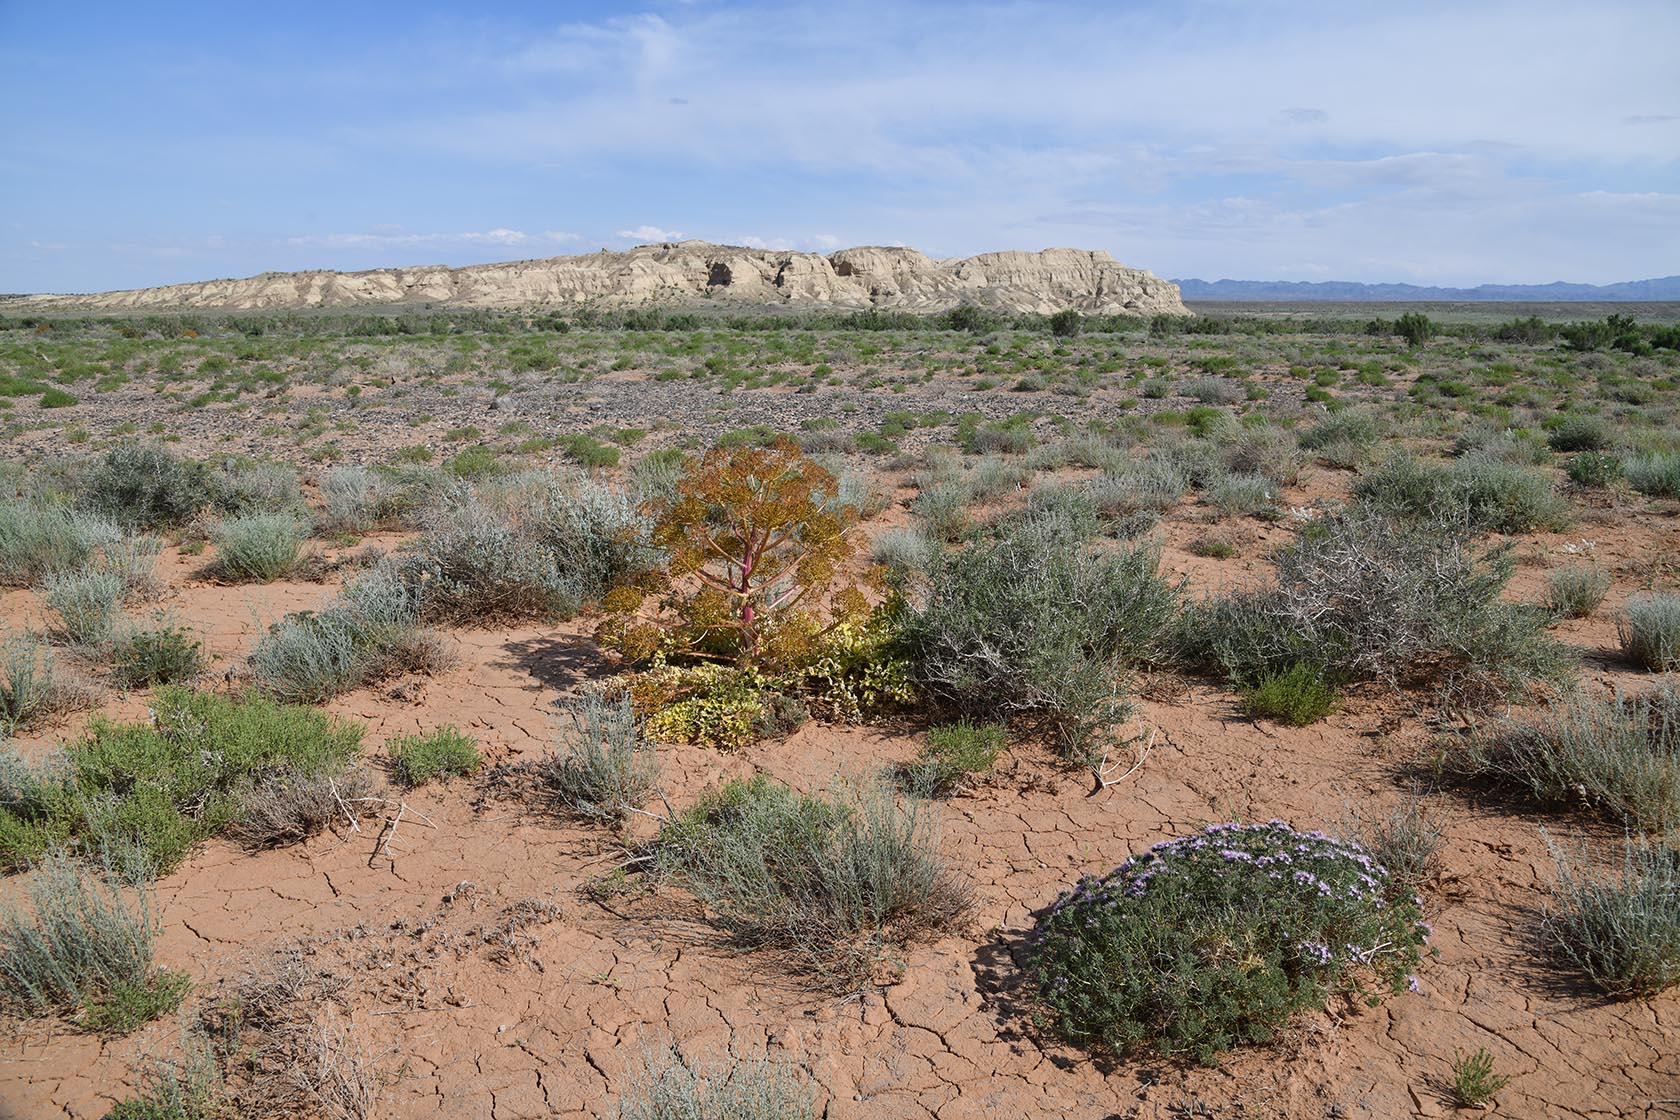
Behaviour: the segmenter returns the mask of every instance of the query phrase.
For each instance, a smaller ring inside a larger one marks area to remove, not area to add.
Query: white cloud
[[[514,247],[559,243],[578,240],[578,235],[559,231],[548,231],[538,234],[528,234],[519,230],[500,227],[482,232],[445,232],[423,233],[384,229],[374,232],[307,234],[293,235],[285,238],[288,245],[340,249],[393,248],[427,246],[481,246]]]
[[[634,240],[640,243],[665,242],[681,241],[686,236],[682,231],[662,229],[658,227],[646,224],[630,229],[621,229],[615,232],[618,238]]]

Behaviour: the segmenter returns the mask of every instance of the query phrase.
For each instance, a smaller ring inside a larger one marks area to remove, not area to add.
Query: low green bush
[[[969,905],[968,890],[940,860],[931,818],[916,802],[900,809],[886,790],[868,788],[853,798],[831,800],[799,794],[761,774],[749,781],[734,780],[662,826],[652,852],[656,868],[703,902],[715,922],[743,946],[781,952],[797,968],[838,986],[859,985],[880,956],[921,933],[945,929],[960,920]]]
[[[95,560],[99,550],[121,537],[119,530],[109,521],[84,512],[63,507],[22,502],[0,503],[0,586],[33,586],[55,574],[80,568]]]
[[[46,857],[27,874],[20,901],[0,901],[0,1007],[14,1015],[33,1018],[57,1014],[76,1015],[84,1028],[108,1034],[128,1034],[179,1005],[190,985],[185,975],[156,968],[152,951],[157,930],[151,890],[122,885],[114,875],[94,870],[62,853]]]
[[[1460,1105],[1467,1108],[1482,1108],[1490,1104],[1512,1079],[1508,1075],[1496,1074],[1493,1056],[1484,1047],[1469,1055],[1455,1053],[1453,1064],[1453,1095]]]
[[[305,525],[290,514],[259,513],[230,518],[217,523],[211,534],[217,550],[216,568],[222,578],[238,582],[271,582],[292,572],[300,563],[307,532]]]
[[[1043,912],[1029,938],[1026,960],[1049,1018],[1065,1040],[1103,1055],[1122,1057],[1147,1051],[1209,1063],[1234,1046],[1269,1043],[1297,1012],[1324,1005],[1338,991],[1361,990],[1370,998],[1411,986],[1428,933],[1419,907],[1359,845],[1274,821],[1264,824],[1223,824],[1158,845],[1099,878],[1086,878]]]
[[[1542,918],[1542,933],[1555,952],[1604,992],[1615,997],[1650,998],[1680,984],[1680,856],[1671,848],[1634,838],[1627,840],[1619,876],[1613,877],[1593,873],[1586,853],[1568,854],[1555,852],[1560,880],[1554,900]]]
[[[160,622],[150,626],[136,626],[119,632],[113,641],[110,656],[111,679],[124,688],[146,688],[169,684],[191,683],[203,669],[202,644],[190,631],[169,622]]]
[[[1440,759],[1444,770],[1460,778],[1491,781],[1509,787],[1543,805],[1583,807],[1605,813],[1632,826],[1663,831],[1680,827],[1680,689],[1666,684],[1641,693],[1603,699],[1577,691],[1549,701],[1535,718],[1508,717],[1494,720],[1466,736],[1446,744]]]
[[[1261,674],[1252,686],[1242,691],[1243,701],[1250,714],[1299,727],[1307,726],[1327,716],[1333,709],[1337,700],[1336,689],[1324,679],[1316,667],[1303,663],[1297,663],[1281,671]]]
[[[1610,574],[1595,564],[1557,569],[1547,575],[1546,605],[1553,613],[1566,618],[1585,618],[1595,611],[1610,589],[1612,582]]]
[[[406,736],[392,740],[388,746],[394,774],[405,786],[416,787],[437,779],[472,774],[482,765],[482,757],[474,740],[452,726],[446,726],[426,736]]]
[[[1584,452],[1570,458],[1565,465],[1565,471],[1570,480],[1577,485],[1590,488],[1602,488],[1611,486],[1623,477],[1622,461],[1617,455],[1601,452]]]
[[[1388,516],[1462,524],[1473,531],[1512,533],[1564,528],[1569,522],[1569,507],[1544,476],[1523,467],[1480,455],[1471,455],[1443,467],[1425,465],[1405,456],[1396,456],[1355,480],[1353,498],[1369,509]]]
[[[89,473],[80,496],[80,505],[122,525],[152,529],[179,527],[210,505],[213,497],[210,473],[203,462],[177,459],[160,447],[126,443],[108,451]]]
[[[1639,666],[1655,672],[1666,672],[1680,668],[1680,593],[1650,593],[1629,598],[1617,623],[1619,639],[1624,656]]]
[[[47,576],[40,589],[45,605],[58,617],[52,628],[53,637],[68,644],[90,650],[105,646],[113,633],[127,589],[122,579],[114,572],[92,567],[56,572]]]
[[[915,684],[930,698],[969,717],[988,721],[1020,717],[1038,723],[1070,757],[1088,754],[1096,738],[1127,712],[1120,676],[1127,665],[1151,661],[1161,654],[1179,601],[1179,590],[1158,575],[1159,552],[1151,547],[1099,551],[1081,543],[1082,531],[1063,517],[1013,518],[994,539],[933,558],[925,589],[912,606],[905,630]]]
[[[659,767],[656,749],[644,737],[631,696],[625,695],[612,702],[594,692],[586,692],[563,707],[566,716],[561,725],[558,750],[542,758],[535,767],[539,783],[563,812],[583,818],[610,823],[619,823],[646,800],[658,778]]]
[[[0,861],[14,867],[35,858],[55,842],[69,841],[88,849],[118,851],[134,874],[162,874],[174,868],[197,842],[222,830],[237,818],[244,789],[282,772],[315,774],[344,772],[359,754],[360,728],[333,720],[314,709],[279,704],[254,696],[231,698],[172,687],[162,690],[153,700],[153,723],[119,723],[96,718],[83,738],[68,747],[62,772],[37,778],[26,796],[0,807]]]
[[[1564,417],[1549,432],[1547,441],[1552,450],[1562,452],[1602,451],[1614,446],[1616,430],[1609,420],[1601,416],[1586,414],[1572,414]]]
[[[1000,725],[979,725],[963,722],[930,729],[924,746],[915,759],[899,767],[896,773],[898,784],[907,792],[917,797],[932,798],[949,796],[974,775],[983,775],[991,769],[1007,743],[1007,729]]]

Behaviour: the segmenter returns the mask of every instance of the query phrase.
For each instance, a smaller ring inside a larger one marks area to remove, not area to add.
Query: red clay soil
[[[1608,1003],[1582,988],[1538,946],[1534,924],[1556,877],[1540,826],[1567,843],[1586,836],[1606,851],[1613,831],[1443,791],[1429,797],[1447,827],[1442,879],[1425,898],[1440,955],[1422,967],[1420,989],[1372,1008],[1341,1003],[1303,1022],[1277,1047],[1233,1055],[1215,1070],[1129,1062],[1108,1070],[1032,1031],[1030,996],[1011,957],[1034,912],[1082,873],[1105,871],[1145,845],[1219,820],[1284,818],[1301,827],[1337,828],[1355,807],[1370,816],[1408,795],[1402,768],[1427,742],[1418,712],[1391,697],[1355,695],[1324,723],[1298,730],[1248,720],[1225,690],[1165,678],[1144,683],[1138,730],[1155,732],[1153,749],[1132,777],[1095,796],[1088,773],[1056,765],[1037,744],[1016,744],[991,781],[943,806],[942,850],[973,883],[977,906],[966,932],[912,948],[886,986],[849,999],[811,993],[762,956],[731,952],[680,898],[594,904],[578,891],[624,858],[605,831],[559,823],[515,799],[485,799],[468,780],[403,795],[408,808],[393,840],[371,819],[355,831],[257,855],[212,842],[162,882],[161,964],[189,971],[201,993],[293,947],[346,977],[354,1027],[386,1076],[377,1117],[607,1117],[648,1056],[674,1042],[692,1056],[786,1054],[811,1071],[830,1120],[1170,1117],[1391,1117],[1451,1115],[1452,1057],[1485,1046],[1513,1080],[1490,1114],[1514,1118],[1680,1116],[1680,998]],[[436,678],[353,694],[328,708],[363,723],[375,758],[388,738],[453,722],[479,739],[493,759],[530,757],[552,740],[551,702],[602,668],[581,627],[458,632],[459,665]],[[166,1019],[129,1038],[107,1042],[56,1024],[26,1023],[0,1045],[0,1116],[99,1118],[130,1086],[144,1056],[169,1053],[179,1029]],[[913,735],[815,725],[733,755],[685,745],[664,750],[664,789],[678,806],[727,775],[764,771],[808,790],[914,755]],[[171,552],[172,614],[205,632],[222,665],[234,664],[269,617],[324,601],[330,589],[306,583],[235,589],[200,584]],[[1586,680],[1637,680],[1614,656],[1613,610],[1655,553],[1674,554],[1674,519],[1657,515],[1597,546],[1619,583],[1600,616],[1559,629],[1586,659]],[[1528,539],[1518,594],[1536,595],[1544,564],[1571,562],[1561,537]],[[1167,566],[1188,571],[1222,563],[1226,581],[1263,572],[1257,540],[1236,561],[1204,562],[1169,547]],[[31,595],[4,596],[8,626],[37,622]],[[135,716],[144,700],[115,698],[103,710]],[[25,743],[25,750],[75,731],[74,724]],[[1197,532],[1180,524],[1168,533],[1176,546]]]

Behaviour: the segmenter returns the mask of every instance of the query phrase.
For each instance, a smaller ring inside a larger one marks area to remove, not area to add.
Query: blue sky
[[[539,257],[681,237],[822,251],[853,244],[909,244],[936,256],[1058,245],[1098,248],[1164,276],[1436,283],[1610,281],[1680,273],[1680,2],[1376,2],[828,3],[404,4],[0,3],[0,291],[86,291],[315,267],[346,269]]]

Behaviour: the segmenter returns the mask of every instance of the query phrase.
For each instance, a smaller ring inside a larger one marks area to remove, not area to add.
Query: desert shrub
[[[1628,456],[1622,460],[1622,473],[1634,490],[1645,495],[1671,498],[1680,497],[1680,452],[1651,451],[1643,454]]]
[[[1223,462],[1233,475],[1259,475],[1269,480],[1276,486],[1291,485],[1299,477],[1301,456],[1294,439],[1285,432],[1269,427],[1255,429],[1244,429],[1223,448]]]
[[[358,756],[360,731],[312,709],[281,705],[255,697],[230,698],[168,687],[153,700],[154,722],[126,724],[96,718],[83,738],[69,748],[57,788],[38,784],[32,797],[0,808],[0,835],[22,843],[45,836],[59,837],[89,848],[118,851],[131,874],[160,874],[174,868],[196,842],[220,831],[236,819],[243,789],[285,772],[312,774],[343,772]],[[30,853],[15,849],[5,854],[12,863]]]
[[[1378,679],[1400,689],[1430,683],[1454,691],[1463,701],[1508,694],[1534,682],[1563,679],[1573,666],[1561,647],[1545,633],[1546,612],[1500,600],[1515,566],[1508,547],[1475,553],[1460,529],[1440,524],[1398,521],[1356,510],[1317,523],[1272,558],[1277,570],[1274,583],[1205,600],[1188,613],[1182,654],[1193,665],[1216,668],[1244,687],[1301,663],[1314,667],[1328,685]]]
[[[60,674],[52,651],[34,639],[26,636],[0,637],[0,738],[38,725],[53,716],[77,706],[84,698]]]
[[[1276,499],[1275,484],[1266,476],[1258,474],[1232,474],[1222,476],[1211,483],[1205,492],[1208,500],[1223,513],[1231,515],[1255,514],[1273,507]]]
[[[1664,672],[1680,668],[1680,593],[1650,593],[1629,598],[1617,623],[1619,639],[1624,656],[1641,667],[1657,672]]]
[[[190,1031],[183,1034],[183,1052],[178,1058],[162,1059],[149,1063],[140,1070],[138,1093],[118,1100],[103,1120],[220,1120],[228,1114],[222,1072],[213,1048]]]
[[[1572,414],[1564,417],[1549,433],[1547,441],[1552,450],[1562,452],[1603,451],[1613,446],[1615,441],[1615,428],[1605,417],[1587,414]]]
[[[46,606],[58,617],[52,628],[53,637],[72,645],[92,649],[104,646],[111,637],[127,588],[119,575],[102,569],[86,567],[78,569],[56,572],[46,577],[40,590]]]
[[[1477,457],[1515,465],[1538,465],[1550,461],[1550,449],[1527,431],[1478,424],[1460,433],[1454,441],[1453,455],[1464,458]]]
[[[1182,468],[1170,459],[1162,456],[1153,456],[1132,464],[1123,470],[1100,477],[1089,484],[1090,491],[1100,513],[1109,517],[1122,517],[1146,510],[1164,512],[1178,503],[1189,491],[1190,479]]]
[[[86,512],[62,507],[21,502],[0,503],[0,586],[28,586],[37,584],[54,573],[78,569],[96,558],[97,552],[122,536],[111,522]]]
[[[1122,1056],[1148,1051],[1210,1063],[1233,1046],[1268,1043],[1296,1012],[1323,1005],[1332,994],[1348,989],[1402,991],[1409,985],[1427,935],[1417,900],[1404,893],[1358,844],[1273,823],[1214,825],[1198,834],[1164,842],[1099,878],[1085,878],[1041,914],[1029,940],[1027,961],[1057,1032],[1069,1041],[1098,1053]]]
[[[213,496],[209,472],[202,462],[176,459],[160,447],[126,444],[109,450],[88,475],[79,501],[85,507],[122,525],[152,529],[178,527],[209,506]]]
[[[872,543],[871,555],[874,562],[882,566],[895,579],[911,573],[925,571],[937,546],[924,532],[913,528],[894,528],[885,530],[878,534]]]
[[[1343,831],[1358,840],[1368,853],[1389,872],[1395,884],[1404,891],[1417,893],[1439,873],[1439,850],[1444,839],[1444,829],[1438,818],[1426,810],[1422,801],[1415,798],[1381,815],[1368,817],[1354,812]]]
[[[0,1007],[23,1018],[77,1012],[85,1027],[105,1033],[127,1034],[179,1005],[189,985],[186,976],[157,968],[152,960],[156,925],[151,891],[122,886],[113,874],[90,868],[61,853],[49,856],[33,869],[24,885],[22,902],[0,902]]]
[[[354,532],[361,533],[395,521],[401,508],[395,486],[383,476],[360,466],[341,466],[326,471],[320,478],[320,492],[324,507],[317,519],[317,528],[326,533]]]
[[[229,518],[217,523],[212,530],[212,537],[217,549],[217,571],[223,578],[235,581],[271,582],[293,571],[300,561],[307,530],[304,524],[290,514],[257,513]]]
[[[211,468],[208,481],[213,508],[226,517],[243,518],[261,514],[286,514],[299,521],[307,516],[308,510],[296,470],[287,464],[268,462],[259,463],[228,457]]]
[[[627,475],[632,498],[638,506],[648,503],[656,504],[669,501],[675,496],[677,484],[685,471],[686,454],[680,448],[664,448],[645,455],[630,467]]]
[[[970,776],[989,772],[1006,744],[1006,729],[1000,725],[979,725],[963,722],[934,728],[928,732],[927,741],[915,759],[897,768],[895,776],[900,787],[914,796],[926,798],[945,797],[959,789]]]
[[[1481,456],[1467,456],[1445,467],[1426,466],[1404,456],[1397,456],[1357,480],[1352,491],[1356,500],[1372,510],[1389,516],[1461,522],[1476,531],[1524,532],[1539,528],[1558,529],[1569,523],[1569,507],[1544,476],[1509,463]]]
[[[559,732],[559,749],[536,764],[539,781],[563,812],[588,819],[615,823],[621,821],[646,800],[659,776],[658,753],[643,735],[631,696],[624,695],[614,702],[595,692],[585,692],[562,708],[566,714]]]
[[[1542,934],[1555,952],[1606,993],[1619,997],[1648,998],[1680,984],[1680,889],[1680,858],[1672,848],[1631,837],[1626,843],[1619,878],[1592,874],[1587,856],[1556,853],[1560,881],[1554,901],[1542,918]]]
[[[576,585],[560,570],[553,555],[535,537],[496,512],[472,503],[455,503],[431,519],[417,543],[415,554],[402,563],[403,580],[413,590],[421,616],[429,621],[478,624],[528,618],[556,620],[576,612],[582,598]]]
[[[883,953],[922,932],[947,928],[960,919],[969,905],[968,890],[939,859],[932,819],[915,802],[901,809],[884,789],[869,789],[844,800],[802,795],[761,775],[749,781],[734,780],[662,826],[653,850],[656,867],[704,903],[715,922],[741,945],[783,952],[796,966],[842,986],[860,982]]]
[[[619,1102],[617,1120],[816,1120],[814,1091],[791,1063],[772,1059],[728,1059],[714,1063],[692,1062],[674,1050],[650,1061],[648,1070]]]
[[[1122,719],[1127,710],[1119,678],[1125,665],[1155,658],[1177,607],[1179,592],[1158,575],[1159,551],[1145,547],[1102,553],[1084,546],[1054,517],[1013,521],[998,538],[934,558],[921,603],[912,610],[907,626],[915,683],[932,698],[970,717],[986,720],[1020,716],[1038,722],[1068,754],[1082,754],[1101,731]]]
[[[1612,579],[1609,573],[1596,565],[1585,565],[1558,569],[1548,574],[1545,602],[1549,610],[1560,616],[1570,618],[1586,618],[1597,608],[1611,587]]]
[[[767,448],[715,449],[690,464],[673,502],[654,511],[650,542],[664,552],[663,562],[630,582],[621,582],[602,601],[610,615],[596,635],[631,663],[645,663],[656,657],[732,661],[737,668],[774,671],[803,662],[818,636],[867,612],[867,601],[858,586],[842,579],[842,567],[856,549],[850,533],[858,514],[849,507],[836,508],[837,480],[784,439]]]
[[[837,479],[836,502],[840,507],[853,509],[861,520],[869,520],[885,512],[891,501],[891,495],[876,476],[866,469],[845,468],[835,472]]]
[[[381,677],[401,671],[433,671],[449,663],[438,636],[420,627],[415,599],[393,568],[383,565],[365,573],[345,586],[340,596],[318,612],[296,612],[275,623],[255,645],[246,663],[247,672],[261,690],[283,701],[317,703]]]
[[[1192,380],[1181,385],[1180,392],[1206,405],[1224,405],[1235,404],[1247,398],[1244,386],[1238,381],[1216,377],[1205,377]]]
[[[405,786],[416,787],[437,779],[472,774],[482,765],[482,757],[474,740],[452,726],[446,726],[429,735],[399,737],[389,743],[388,748],[394,774]]]
[[[1572,482],[1582,487],[1599,488],[1611,486],[1623,477],[1622,459],[1615,455],[1601,452],[1584,452],[1570,458],[1565,465],[1566,474]]]
[[[130,532],[119,534],[101,545],[93,561],[94,565],[115,575],[121,580],[128,594],[149,597],[155,595],[161,588],[155,573],[156,564],[164,542],[154,535]]]
[[[192,632],[168,622],[162,622],[146,627],[134,626],[118,632],[112,642],[109,662],[113,680],[124,688],[143,688],[161,685],[192,682],[202,670],[202,645]]]
[[[1491,1103],[1511,1080],[1510,1076],[1496,1073],[1493,1055],[1484,1047],[1471,1054],[1456,1053],[1453,1062],[1453,1094],[1460,1106],[1468,1108],[1482,1108]]]
[[[649,544],[650,522],[628,495],[591,478],[581,478],[568,487],[550,480],[539,492],[539,501],[532,519],[536,538],[552,557],[571,594],[583,601],[598,599],[616,584],[633,579],[656,565],[659,555]]]
[[[1422,347],[1436,332],[1436,325],[1425,315],[1419,312],[1407,312],[1394,321],[1393,327],[1394,333],[1403,339],[1412,348]]]
[[[1351,468],[1364,461],[1372,448],[1384,434],[1385,426],[1381,418],[1374,414],[1350,409],[1332,414],[1301,434],[1298,441],[1302,448],[1317,453],[1319,458],[1333,466]]]
[[[1280,671],[1263,673],[1242,694],[1244,704],[1250,714],[1299,727],[1309,725],[1327,716],[1334,707],[1337,699],[1336,689],[1325,681],[1319,670],[1310,664],[1298,662]]]
[[[353,822],[383,804],[372,775],[361,767],[344,771],[295,769],[287,767],[263,776],[260,781],[247,784],[240,793],[238,811],[225,831],[229,838],[253,850],[282,846],[304,841],[336,822]]]
[[[1446,746],[1441,760],[1445,769],[1457,776],[1495,781],[1547,805],[1582,806],[1618,816],[1633,826],[1664,830],[1680,827],[1680,689],[1666,684],[1642,693],[1602,699],[1577,691],[1549,702],[1537,718],[1501,718]]]
[[[967,485],[959,478],[928,480],[919,485],[918,494],[911,504],[911,511],[921,524],[920,532],[929,538],[945,541],[953,541],[961,538],[970,526],[971,511],[976,501]]]

